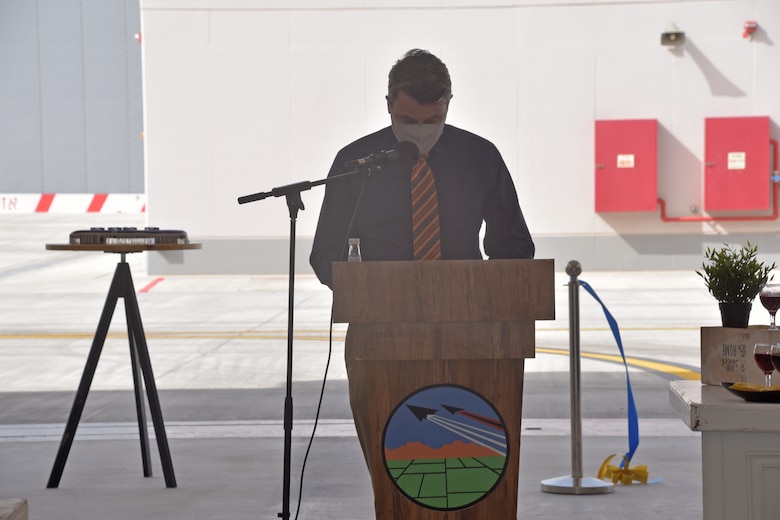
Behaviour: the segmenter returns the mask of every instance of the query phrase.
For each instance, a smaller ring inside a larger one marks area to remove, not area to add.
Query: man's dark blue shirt
[[[497,148],[489,141],[476,135],[446,124],[443,133],[429,154],[428,162],[434,174],[437,190],[440,222],[442,260],[481,259],[479,233],[484,219],[485,225],[484,250],[489,258],[533,258],[535,248],[519,205],[515,188],[508,170]],[[411,189],[411,166],[398,163],[383,165],[381,172],[366,176],[353,176],[327,185],[309,262],[322,283],[332,287],[331,262],[346,259],[347,238],[360,238],[363,261],[413,260]],[[337,154],[328,176],[333,177],[347,172],[344,166],[347,162],[394,148],[397,142],[390,126],[347,145]]]

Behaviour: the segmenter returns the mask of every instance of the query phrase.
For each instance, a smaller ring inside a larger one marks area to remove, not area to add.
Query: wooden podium
[[[524,359],[535,355],[535,319],[554,319],[554,265],[552,260],[465,260],[461,261],[333,263],[334,322],[349,322],[345,350],[353,415],[374,486],[376,519],[516,519],[524,366]]]

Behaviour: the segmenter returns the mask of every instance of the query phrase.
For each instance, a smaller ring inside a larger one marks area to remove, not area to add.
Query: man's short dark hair
[[[446,65],[438,58],[426,50],[411,49],[390,69],[388,87],[388,100],[392,104],[400,91],[404,91],[420,104],[429,104],[443,102],[448,102],[451,96],[451,79]]]

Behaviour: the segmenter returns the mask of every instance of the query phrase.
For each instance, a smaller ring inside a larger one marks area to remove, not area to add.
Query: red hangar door
[[[603,120],[595,122],[595,212],[648,212],[657,210],[657,120]]]
[[[731,117],[729,118],[706,118],[705,123],[704,192],[704,207],[706,211],[761,210],[769,209],[770,203],[770,117]]]

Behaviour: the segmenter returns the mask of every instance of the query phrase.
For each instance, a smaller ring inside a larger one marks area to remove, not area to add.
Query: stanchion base
[[[614,484],[599,479],[588,477],[581,477],[577,478],[570,476],[564,476],[545,480],[541,482],[541,491],[550,493],[582,495],[603,494],[612,493],[614,490]]]

